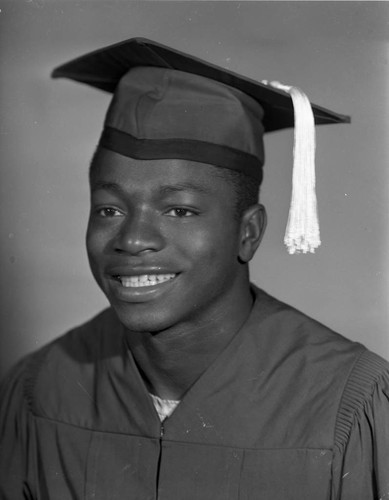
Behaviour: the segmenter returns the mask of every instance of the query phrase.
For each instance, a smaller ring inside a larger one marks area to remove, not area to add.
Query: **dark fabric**
[[[127,346],[120,324],[110,309],[22,361],[3,385],[1,394],[0,445],[0,491],[3,499],[33,498],[43,500],[86,499],[233,500],[371,500],[385,497],[389,489],[389,372],[387,363],[358,344],[349,341],[255,288],[256,300],[251,316],[225,349],[188,392],[172,415],[162,426]]]
[[[148,160],[164,158],[183,159],[205,163],[246,173],[258,181],[262,181],[262,168],[265,159],[263,137],[266,132],[294,126],[294,107],[290,94],[275,89],[270,85],[253,81],[151,41],[137,38],[96,51],[57,68],[53,73],[53,77],[66,77],[114,93],[106,116],[100,145],[125,156]],[[312,105],[316,124],[348,122],[349,118]]]
[[[254,178],[260,184],[262,180],[262,166],[256,157],[228,147],[204,142],[184,139],[138,139],[130,134],[109,127],[105,127],[100,140],[99,145],[107,149],[118,153],[125,156],[137,159],[167,159],[171,158],[191,160],[233,170],[242,172],[247,175]]]
[[[131,68],[142,67],[152,67],[173,69],[207,78],[239,90],[257,101],[265,111],[263,121],[265,131],[268,132],[294,126],[294,118],[293,105],[290,97],[284,92],[263,84],[174,49],[144,38],[134,38],[94,51],[62,65],[55,69],[51,75],[55,78],[68,78],[114,94],[119,81]],[[350,122],[350,118],[312,104],[316,125],[346,122]],[[269,75],[263,75],[264,80]]]
[[[255,100],[236,89],[204,77],[170,69],[149,67],[138,67],[132,69],[122,77],[116,88],[105,119],[105,127],[110,130],[111,138],[110,143],[121,146],[121,151],[131,157],[134,153],[141,154],[142,159],[169,158],[180,158],[214,164],[218,166],[244,171],[255,177],[261,176],[260,170],[264,162],[263,131],[263,109]],[[112,138],[113,130],[118,132]]]

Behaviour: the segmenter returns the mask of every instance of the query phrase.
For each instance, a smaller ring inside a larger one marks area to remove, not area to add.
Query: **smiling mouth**
[[[156,274],[132,276],[115,276],[114,278],[120,282],[123,287],[127,288],[144,287],[155,286],[175,278],[176,274],[171,273],[169,274]]]

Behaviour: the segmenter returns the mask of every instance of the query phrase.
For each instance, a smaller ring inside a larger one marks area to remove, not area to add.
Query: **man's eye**
[[[178,218],[190,217],[196,215],[194,211],[184,208],[174,208],[170,210],[166,213],[166,214],[173,217],[180,217]]]
[[[122,215],[122,212],[117,209],[110,207],[105,207],[98,210],[97,209],[97,214],[102,217],[117,217]]]

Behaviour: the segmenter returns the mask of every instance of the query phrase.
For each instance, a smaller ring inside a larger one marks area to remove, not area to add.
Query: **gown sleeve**
[[[367,350],[356,365],[345,388],[339,413],[336,434],[338,453],[334,475],[336,479],[333,494],[334,500],[389,500],[389,363]]]
[[[25,386],[24,381],[26,373],[25,368],[26,362],[22,361],[14,367],[8,375],[0,385],[0,500],[10,500],[21,499],[25,500],[34,498],[27,483],[28,455],[28,442],[31,437],[29,430],[29,416],[28,405],[25,396]]]

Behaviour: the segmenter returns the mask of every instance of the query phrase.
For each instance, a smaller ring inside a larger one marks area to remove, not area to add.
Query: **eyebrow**
[[[116,191],[114,192],[124,193],[124,190],[119,184],[111,182],[101,181],[93,181],[91,184],[91,190],[94,191],[101,189],[104,190]]]
[[[203,194],[208,194],[212,191],[203,186],[188,182],[169,185],[163,185],[158,187],[158,190],[161,194],[166,196],[173,193],[178,192],[190,191],[197,192]],[[126,190],[119,184],[112,182],[101,181],[97,181],[92,183],[91,189],[94,191],[99,190],[99,189],[112,191],[125,194]]]
[[[172,185],[164,185],[159,188],[161,193],[165,195],[169,195],[170,193],[187,191],[191,191],[198,192],[202,194],[209,194],[210,192],[211,191],[204,186],[201,186],[197,184],[189,183],[190,182],[186,183],[180,183]]]

